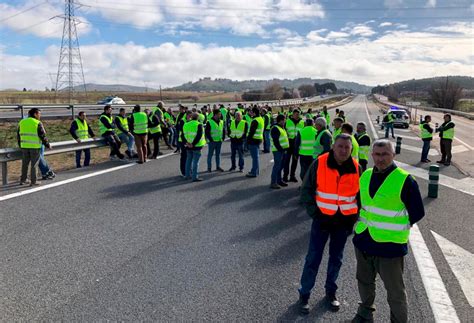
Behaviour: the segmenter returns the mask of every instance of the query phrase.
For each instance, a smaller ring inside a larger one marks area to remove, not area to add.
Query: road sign
[[[409,101],[405,103],[407,104],[405,105],[412,106],[420,106],[421,103],[416,101]]]

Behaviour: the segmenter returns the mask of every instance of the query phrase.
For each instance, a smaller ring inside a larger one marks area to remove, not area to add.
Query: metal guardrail
[[[78,104],[74,105],[60,104],[29,105],[31,104],[17,105],[13,105],[0,105],[0,119],[5,120],[18,120],[24,118],[27,114],[28,110],[35,107],[43,110],[43,119],[52,118],[67,117],[71,116],[72,118],[76,117],[77,112],[83,110],[90,115],[100,115],[103,111],[103,105],[95,104]],[[280,107],[317,102],[344,96],[345,95],[332,95],[321,97],[314,97],[307,99],[270,100],[266,101],[225,102],[221,104],[235,106],[239,103],[246,105],[255,104],[268,105],[272,107]],[[135,104],[126,104],[124,105],[111,105],[115,108],[125,108],[129,112],[132,110]],[[153,103],[147,103],[143,104],[139,104],[144,108],[154,107],[157,105]],[[173,112],[178,110],[178,104],[171,104],[167,107],[171,107]],[[1,112],[18,112],[18,116],[6,115]],[[212,105],[217,103],[215,102],[210,103],[196,103],[198,107],[209,104]],[[51,110],[59,112],[55,114],[51,114]],[[182,104],[194,106],[195,105],[191,103]]]
[[[45,149],[45,156],[66,153],[84,149],[99,148],[107,145],[103,138],[97,139],[90,138],[83,140],[79,143],[74,140],[51,143],[51,149]],[[20,148],[6,148],[4,149],[0,149],[0,161],[2,172],[2,184],[7,186],[8,182],[8,167],[7,163],[10,162],[22,159],[22,153]]]

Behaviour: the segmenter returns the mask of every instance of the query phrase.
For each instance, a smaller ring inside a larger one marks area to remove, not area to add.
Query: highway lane
[[[268,188],[272,164],[270,155],[262,155],[261,177],[249,180],[238,173],[219,173],[203,174],[204,182],[191,184],[177,177],[178,155],[27,195],[0,202],[1,210],[1,239],[2,273],[0,309],[4,320],[192,320],[244,320],[249,321],[302,320],[294,306],[311,223],[298,201],[297,184],[275,192]],[[338,313],[328,312],[321,303],[327,258],[323,262],[311,303],[313,308],[306,320],[341,321],[353,318],[358,300],[355,277],[355,262],[352,242],[347,243],[345,260],[338,283],[343,306]],[[452,189],[442,188],[447,194],[428,204],[430,215],[419,226],[431,249],[434,245],[429,230],[435,230],[469,249],[467,234],[454,234],[459,227],[441,226],[446,221],[446,211],[454,205],[467,219],[469,199]],[[410,320],[414,322],[430,322],[434,320],[415,261],[411,254],[406,258],[406,281],[410,306]],[[460,301],[456,308],[461,318],[468,318],[469,309],[455,280],[447,286],[451,297]],[[377,294],[377,320],[388,321],[389,315],[384,292],[379,280]],[[363,98],[359,97],[344,108],[351,120],[364,120]],[[223,167],[230,167],[228,143],[224,147]],[[444,278],[451,278],[448,267],[442,264],[440,270]],[[434,250],[433,255],[437,264],[442,261],[442,255]],[[426,194],[426,183],[419,179],[421,189]],[[202,159],[200,170],[207,169]],[[251,160],[247,156],[246,164],[247,170]]]

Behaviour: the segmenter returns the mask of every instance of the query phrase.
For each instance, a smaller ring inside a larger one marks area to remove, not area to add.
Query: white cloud
[[[393,23],[389,22],[382,22],[384,23],[380,23],[379,26],[380,27],[388,27],[393,25]]]
[[[324,37],[327,31],[315,30],[303,37],[292,35],[283,43],[275,45],[263,45],[255,47],[237,48],[230,46],[205,46],[201,44],[189,42],[182,42],[178,44],[166,43],[153,47],[147,47],[133,43],[121,44],[100,44],[80,47],[82,54],[87,82],[106,83],[143,84],[144,80],[151,86],[171,86],[198,79],[205,76],[243,80],[254,79],[317,77],[355,81],[367,84],[384,84],[407,79],[448,75],[467,75],[474,76],[474,58],[472,54],[472,32],[468,28],[468,24],[457,23],[416,32],[405,30],[396,30],[379,36],[374,40],[363,38],[350,41],[348,33],[330,32]],[[0,88],[31,88],[42,89],[46,86],[50,86],[47,73],[56,71],[59,48],[51,45],[42,56],[24,56],[3,54],[0,48]],[[281,29],[275,33],[288,34],[285,30]],[[452,30],[457,31],[457,36],[453,37]]]
[[[402,0],[384,0],[384,3],[385,7],[392,9],[398,8],[402,5],[404,1]]]
[[[436,7],[437,1],[438,0],[427,0],[426,4],[424,5],[428,8],[432,8]]]
[[[365,25],[356,25],[351,31],[351,35],[357,36],[368,37],[372,36],[377,33],[370,27]]]
[[[31,34],[43,38],[61,38],[63,29],[64,2],[53,0],[47,2],[36,0],[28,1],[21,5],[16,6],[4,3],[0,3],[0,22],[0,27],[6,27],[18,33]],[[79,15],[77,17],[81,23],[77,25],[78,35],[82,35],[90,31],[91,27],[86,18]]]

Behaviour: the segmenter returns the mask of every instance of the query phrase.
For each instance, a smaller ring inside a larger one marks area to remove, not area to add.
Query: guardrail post
[[[20,110],[21,115],[21,119],[24,119],[24,109],[22,105],[19,105],[18,107]]]
[[[71,108],[72,119],[74,119],[75,115],[74,109],[74,105],[69,105],[70,110]]]
[[[402,139],[401,137],[397,137],[396,142],[396,148],[395,150],[396,154],[400,154],[401,152],[401,147]]]
[[[2,162],[1,164],[2,172],[2,185],[4,185],[4,186],[8,184],[8,173],[7,162]]]
[[[377,124],[380,124],[380,116],[377,116],[376,120]]]
[[[419,121],[420,125],[423,121],[423,115],[420,115],[420,123]]]
[[[431,165],[429,169],[429,178],[428,193],[428,197],[435,198],[439,197],[438,196],[439,170],[439,166],[437,165]]]

